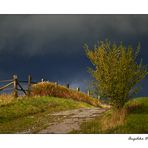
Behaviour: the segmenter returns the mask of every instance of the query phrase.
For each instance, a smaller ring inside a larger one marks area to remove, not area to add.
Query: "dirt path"
[[[51,115],[55,117],[56,116],[59,120],[49,124],[49,127],[39,132],[40,133],[44,134],[51,133],[60,134],[60,133],[62,134],[71,132],[73,130],[79,130],[80,126],[81,123],[85,121],[87,121],[97,116],[107,110],[100,108],[80,108],[82,109],[77,109],[65,111],[60,112],[52,114]]]

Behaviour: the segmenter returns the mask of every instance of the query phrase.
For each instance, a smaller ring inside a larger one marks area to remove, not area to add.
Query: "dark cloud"
[[[79,85],[84,88],[87,87],[85,82],[90,78],[89,74],[87,72],[87,67],[91,65],[85,56],[84,51],[82,47],[84,43],[88,43],[91,48],[99,40],[103,40],[107,38],[113,41],[122,41],[126,44],[131,44],[136,48],[137,43],[141,41],[141,52],[140,56],[142,57],[145,64],[148,63],[147,57],[148,53],[147,47],[148,49],[148,15],[0,15],[0,66],[1,64],[0,73],[1,80],[5,77],[10,77],[13,73],[17,73],[21,77],[24,79],[31,72],[34,78],[34,79],[38,80],[42,77],[49,80],[54,81],[58,81],[62,83],[71,83],[72,86],[76,86]],[[147,90],[148,85],[146,83],[148,79],[147,77],[143,83],[144,87],[140,94],[148,95]]]
[[[1,15],[0,20],[0,50],[4,50],[6,48],[10,51],[15,51],[20,52],[24,55],[26,53],[30,55],[42,54],[47,52],[50,53],[54,53],[63,51],[72,53],[77,51],[79,49],[73,49],[71,46],[71,49],[67,48],[64,49],[60,48],[59,44],[65,44],[66,46],[76,43],[90,40],[90,38],[94,39],[99,39],[113,36],[113,34],[119,34],[120,36],[135,35],[142,35],[148,33],[148,27],[147,29],[148,21],[146,15],[122,15],[124,16],[118,15]],[[49,47],[54,48],[54,50],[49,48]]]

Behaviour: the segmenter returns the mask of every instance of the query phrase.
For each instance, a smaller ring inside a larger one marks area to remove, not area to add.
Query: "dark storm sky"
[[[83,44],[86,43],[91,47],[99,40],[103,40],[107,38],[112,41],[120,42],[121,41],[126,44],[131,44],[134,48],[139,41],[141,44],[141,51],[140,56],[145,64],[148,64],[148,15],[0,15],[0,79],[6,79],[12,76],[12,74],[16,74],[22,79],[26,79],[28,74],[32,74],[34,80],[39,80],[42,78],[52,81],[57,81],[64,84],[69,83],[74,87],[81,86],[84,90],[87,86],[87,82],[90,77],[87,71],[87,67],[91,65],[89,61],[85,56],[83,48]],[[143,88],[138,95],[144,96],[148,96],[148,76],[142,83]]]

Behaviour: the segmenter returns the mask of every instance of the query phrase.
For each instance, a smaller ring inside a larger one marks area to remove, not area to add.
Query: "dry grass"
[[[12,102],[14,99],[12,95],[13,94],[0,94],[0,106],[6,105]]]
[[[124,125],[125,123],[125,118],[127,114],[127,113],[126,109],[124,109],[117,111],[113,111],[113,110],[109,112],[104,116],[102,118],[100,123],[101,125],[101,131],[105,131],[109,129],[112,129],[118,126]]]
[[[118,110],[113,110],[113,109],[108,112],[102,117],[101,122],[101,131],[105,131],[111,129],[117,128],[117,127],[125,125],[126,120],[126,116],[136,110],[139,110],[142,106],[141,102],[140,102],[136,100],[131,100],[133,101],[129,101],[122,109]]]
[[[81,92],[79,92],[75,90],[67,88],[61,85],[56,85],[55,83],[47,82],[41,82],[37,84],[34,84],[32,87],[32,95],[34,96],[38,95],[36,96],[50,96],[62,98],[73,99],[73,100],[85,102],[94,106],[100,106],[100,104],[99,100],[93,98],[88,96],[85,94]]]
[[[3,106],[11,104],[17,101],[23,99],[28,97],[23,96],[19,96],[16,100],[16,98],[14,98],[13,94],[0,94],[0,107]]]

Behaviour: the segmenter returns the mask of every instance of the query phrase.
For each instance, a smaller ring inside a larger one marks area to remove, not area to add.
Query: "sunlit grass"
[[[61,85],[56,85],[55,83],[47,82],[41,82],[37,84],[34,84],[32,87],[32,95],[34,96],[38,95],[36,96],[50,96],[63,98],[72,99],[77,101],[81,101],[85,102],[94,106],[99,106],[101,105],[98,99],[93,98],[84,93],[80,92],[77,91],[69,88],[67,88]]]
[[[17,99],[10,99],[9,104],[8,102],[4,104],[5,101],[3,103],[0,107],[0,133],[15,133],[30,130],[31,133],[36,133],[37,131],[42,129],[48,126],[49,124],[54,118],[53,116],[51,117],[50,115],[51,113],[60,111],[73,109],[87,107],[92,107],[92,106],[86,103],[72,100],[73,99],[68,99],[52,97],[43,96],[41,97],[29,97],[31,98],[25,97],[21,97]]]
[[[14,99],[13,95],[9,94],[0,94],[0,106],[6,105],[12,102]]]

